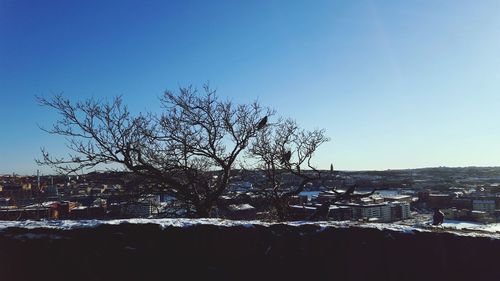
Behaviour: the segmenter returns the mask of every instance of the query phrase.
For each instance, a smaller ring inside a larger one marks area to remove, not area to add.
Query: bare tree
[[[49,133],[65,137],[71,154],[64,158],[54,157],[42,148],[42,159],[38,160],[39,164],[51,166],[63,173],[73,173],[87,169],[92,169],[102,164],[120,164],[123,168],[140,176],[152,186],[183,202],[188,211],[193,210],[198,217],[209,217],[217,200],[227,188],[232,170],[242,152],[246,149],[250,141],[256,137],[259,130],[266,129],[262,121],[274,112],[256,103],[235,105],[230,101],[221,100],[208,86],[204,86],[201,94],[193,87],[180,88],[178,92],[166,91],[160,100],[163,110],[160,114],[151,113],[132,115],[119,97],[109,103],[94,99],[73,103],[59,94],[51,99],[39,98],[39,103],[57,111],[61,117],[50,129],[44,129]]]
[[[291,197],[302,192],[307,184],[321,179],[322,172],[315,168],[312,163],[313,158],[316,151],[321,145],[329,140],[324,131],[317,129],[312,131],[308,131],[300,128],[295,121],[288,119],[284,120],[279,120],[271,126],[264,128],[253,142],[249,153],[257,162],[257,167],[265,173],[265,180],[262,186],[268,196],[271,200],[279,220],[286,220],[288,217],[289,204]],[[290,178],[298,179],[298,183],[289,183]]]
[[[321,145],[329,141],[324,129],[306,130],[300,128],[295,121],[288,119],[279,120],[271,126],[267,126],[264,130],[260,131],[257,137],[253,142],[248,154],[257,161],[257,168],[265,173],[265,181],[260,185],[264,193],[271,201],[274,209],[279,220],[286,220],[290,218],[290,203],[292,196],[297,195],[304,190],[308,184],[317,183],[324,185],[325,181],[334,175],[332,164],[330,168],[330,172],[326,173],[316,168],[312,163],[315,153]],[[326,219],[331,204],[338,202],[355,200],[372,195],[376,190],[366,193],[355,193],[355,185],[342,192],[337,190],[335,186],[330,186],[330,199],[320,206],[310,218],[311,220]]]

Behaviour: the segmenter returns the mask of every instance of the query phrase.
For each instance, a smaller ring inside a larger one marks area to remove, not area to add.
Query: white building
[[[378,204],[340,204],[338,205],[349,206],[352,210],[352,220],[363,220],[383,222],[390,222],[402,220],[407,219],[411,216],[410,207],[409,203],[405,202],[386,202]]]
[[[353,213],[353,219],[358,220],[360,219],[365,220],[374,220],[382,222],[391,222],[391,209],[389,204],[381,203],[383,204],[368,204],[364,205],[358,204],[351,205]]]
[[[407,219],[411,217],[410,204],[409,202],[392,202],[394,203],[390,203],[391,209],[391,221],[396,221],[403,220]]]
[[[495,212],[496,207],[495,200],[473,200],[473,210],[476,211],[491,212]]]

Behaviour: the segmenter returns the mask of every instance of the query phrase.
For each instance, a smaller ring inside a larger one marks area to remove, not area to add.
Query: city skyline
[[[500,122],[495,113],[500,100],[500,58],[495,54],[500,46],[500,19],[496,16],[500,3],[496,1],[481,1],[481,5],[464,1],[421,1],[415,4],[386,1],[321,1],[313,3],[281,1],[259,1],[245,4],[223,1],[208,4],[202,1],[152,1],[145,4],[139,1],[75,2],[0,1],[0,90],[3,107],[0,122],[0,174],[34,174],[38,168],[47,175],[51,169],[36,166],[34,159],[41,156],[40,146],[57,155],[65,154],[64,139],[44,133],[38,126],[49,127],[57,118],[54,112],[37,105],[35,96],[49,96],[62,92],[73,101],[93,97],[108,100],[120,94],[133,112],[159,111],[158,98],[166,88],[172,90],[191,84],[200,88],[207,81],[218,90],[218,96],[245,103],[256,100],[277,110],[280,115],[293,118],[306,129],[325,128],[331,140],[317,151],[316,166],[328,170],[331,162],[336,170],[376,170],[447,166],[500,166]]]

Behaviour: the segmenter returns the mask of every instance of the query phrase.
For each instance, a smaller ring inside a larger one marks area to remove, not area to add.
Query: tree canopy
[[[71,153],[66,157],[54,157],[42,148],[42,158],[37,160],[39,164],[51,166],[61,173],[73,173],[87,169],[91,169],[103,164],[119,164],[125,169],[141,177],[155,188],[183,202],[188,210],[193,210],[198,217],[210,216],[212,209],[221,195],[226,191],[235,166],[248,158],[256,159],[257,166],[267,172],[268,181],[277,198],[300,192],[311,177],[301,172],[301,166],[315,170],[311,162],[314,153],[319,146],[328,140],[323,130],[307,131],[299,128],[295,121],[280,118],[274,123],[268,122],[275,114],[274,110],[263,106],[256,102],[245,104],[236,104],[229,100],[224,100],[217,96],[215,91],[205,85],[200,93],[195,87],[183,87],[176,91],[166,91],[159,101],[163,110],[159,113],[148,112],[133,115],[119,97],[107,102],[95,99],[73,102],[60,95],[49,98],[38,98],[39,103],[52,109],[59,113],[60,117],[50,129],[43,129],[49,133],[65,137]],[[279,184],[275,177],[277,169],[286,170],[304,179],[297,190],[278,196]]]

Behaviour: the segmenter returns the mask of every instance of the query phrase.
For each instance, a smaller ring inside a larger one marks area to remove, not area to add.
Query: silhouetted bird
[[[266,126],[268,119],[268,117],[266,116],[264,117],[263,117],[257,125],[257,130],[260,130]]]
[[[281,164],[289,163],[289,162],[291,158],[291,151],[288,151],[282,155]]]
[[[434,210],[433,219],[433,225],[441,225],[444,221],[444,213],[439,210],[439,208],[437,208]]]

